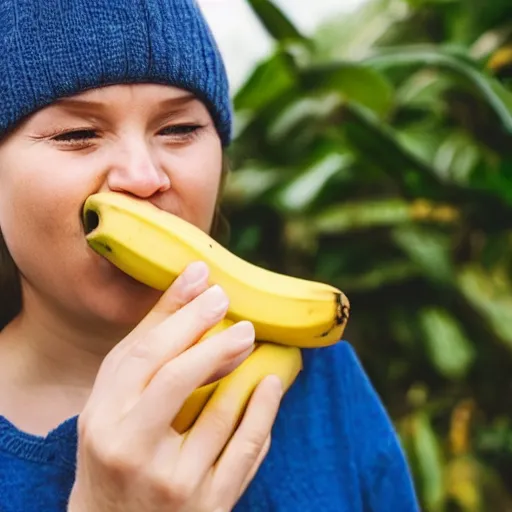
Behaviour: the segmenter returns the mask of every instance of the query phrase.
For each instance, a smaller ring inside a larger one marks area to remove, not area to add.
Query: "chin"
[[[98,269],[96,266],[94,274],[90,274],[91,279],[87,279],[87,283],[83,283],[87,289],[86,308],[101,322],[113,327],[118,326],[122,328],[136,326],[154,306],[162,295],[161,291],[153,289],[135,280],[104,260]]]
[[[135,327],[153,307],[161,296],[161,292],[146,287],[138,283],[134,286],[106,286],[99,294],[97,290],[91,290],[90,298],[87,307],[92,317],[95,317],[98,321],[115,329],[118,328],[123,329]]]

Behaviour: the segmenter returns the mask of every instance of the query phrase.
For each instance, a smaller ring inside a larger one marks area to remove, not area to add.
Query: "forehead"
[[[196,96],[191,92],[172,86],[156,84],[143,84],[122,84],[105,86],[88,90],[75,95],[59,98],[52,103],[47,107],[61,107],[100,106],[105,107],[123,104],[134,106],[138,105],[177,106],[191,105],[195,103],[200,103]]]
[[[6,141],[23,132],[55,124],[59,124],[78,117],[92,120],[106,118],[120,120],[129,115],[138,119],[185,114],[200,117],[204,123],[211,121],[211,116],[205,105],[192,92],[172,86],[149,83],[138,83],[134,84],[117,84],[95,88],[70,96],[62,97],[28,115],[12,130],[0,139],[0,146]]]

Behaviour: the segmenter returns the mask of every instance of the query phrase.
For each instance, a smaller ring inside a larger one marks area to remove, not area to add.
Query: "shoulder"
[[[333,346],[303,350],[303,358],[304,366],[303,371],[298,380],[299,386],[301,381],[308,389],[323,390],[322,394],[331,407],[343,408],[343,417],[347,419],[347,414],[352,414],[364,417],[368,412],[379,413],[387,420],[387,416],[384,406],[365,371],[354,347],[347,341],[342,341]]]
[[[360,360],[354,347],[346,340],[335,345],[303,352],[304,368],[302,374],[296,381],[297,387],[295,392],[304,395],[314,395],[314,412],[327,415],[330,421],[341,426],[349,438],[357,442],[356,458],[361,465],[367,464],[370,459],[377,459],[379,452],[386,453],[389,447],[398,445],[398,439],[391,419],[381,399],[373,385]]]
[[[343,340],[335,344],[330,346],[312,349],[303,349],[304,371],[308,379],[324,379],[333,376],[336,380],[341,379],[350,381],[353,377],[366,378],[364,371],[355,349],[348,341]]]
[[[337,438],[331,442],[348,445],[352,456],[358,465],[362,465],[379,450],[383,443],[395,441],[394,429],[386,410],[363,367],[353,346],[345,340],[337,344],[327,347],[303,350],[303,369],[283,399],[279,419],[289,425],[290,419],[299,420],[310,431],[325,431],[325,425],[330,425],[337,432]]]
[[[393,510],[397,512],[418,510],[413,483],[405,453],[392,421],[380,397],[364,368],[353,345],[344,340],[333,346],[303,351],[304,370],[290,390],[290,399],[287,412],[292,415],[294,409],[304,408],[310,424],[314,426],[319,422],[323,422],[322,433],[332,437],[326,445],[339,452],[345,450],[345,454],[350,457],[355,467],[362,490],[363,499],[368,510],[379,510],[377,501],[387,501],[391,508],[384,510]]]

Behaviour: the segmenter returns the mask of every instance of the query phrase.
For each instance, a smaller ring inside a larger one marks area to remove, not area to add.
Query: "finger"
[[[219,380],[229,374],[233,371],[246,359],[250,356],[256,346],[252,345],[249,349],[243,352],[211,375],[203,385]]]
[[[115,375],[117,385],[122,385],[124,395],[139,395],[158,371],[166,364],[196,343],[203,335],[223,318],[228,308],[229,301],[227,296],[220,287],[216,285],[210,288],[145,334],[144,338],[133,343],[124,356]]]
[[[269,452],[271,445],[271,434],[267,438],[259,455],[245,479],[236,499],[237,503],[238,502],[247,489],[257,473]]]
[[[156,436],[167,435],[174,419],[191,393],[210,378],[221,367],[226,365],[254,345],[255,337],[254,327],[250,322],[242,321],[194,346],[162,367],[154,376],[128,414],[127,419],[132,425],[132,429],[137,429],[141,421],[145,423],[144,429],[152,430],[152,435]]]
[[[190,302],[196,297],[208,289],[209,268],[203,261],[197,261],[188,265],[182,273],[178,276],[167,290],[163,294],[155,305],[133,331],[131,337],[138,337],[142,335],[158,325],[174,313]]]
[[[213,488],[226,497],[225,503],[232,506],[237,500],[243,487],[247,482],[251,473],[256,473],[264,459],[261,455],[270,434],[279,409],[281,398],[283,393],[281,380],[276,376],[272,375],[263,380],[255,390],[248,405],[246,412],[238,428],[227,445],[215,466]]]
[[[112,373],[130,348],[154,328],[206,290],[208,285],[209,268],[204,262],[198,261],[188,265],[183,272],[175,280],[154,307],[129,335],[124,340],[117,344],[104,360],[96,379],[91,396],[92,401],[98,393],[100,399],[104,399],[105,389],[109,388],[112,378]]]
[[[192,427],[187,434],[182,450],[183,470],[188,474],[202,474],[214,465],[237,429],[237,425],[243,417],[240,410],[247,401],[246,412],[251,407],[251,403],[259,404],[258,397],[260,393],[255,393],[260,386],[254,386],[252,396],[247,400],[245,394],[251,389],[246,389],[240,379],[244,369],[240,367],[239,378],[221,388],[217,388]],[[256,403],[252,400],[256,396]]]

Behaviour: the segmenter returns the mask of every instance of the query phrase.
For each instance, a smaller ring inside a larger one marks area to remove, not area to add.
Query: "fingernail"
[[[255,331],[254,327],[252,323],[248,321],[241,321],[234,325],[230,328],[231,332],[230,335],[235,338],[235,343],[240,346],[241,349],[246,347],[250,347],[254,344],[255,338]]]
[[[214,285],[205,292],[208,296],[208,298],[212,304],[211,311],[216,314],[220,314],[227,309],[229,303],[229,299],[225,293],[219,285]]]
[[[242,363],[251,355],[254,350],[255,346],[252,342],[251,345],[237,356],[233,361],[233,367],[237,367]]]
[[[197,261],[199,262],[194,262],[189,265],[182,274],[186,284],[190,286],[196,285],[205,278],[208,274],[208,268],[206,264],[201,261]]]
[[[271,386],[275,390],[276,394],[277,395],[281,398],[282,397],[284,392],[283,388],[283,384],[279,376],[273,374],[266,377],[267,385]]]

